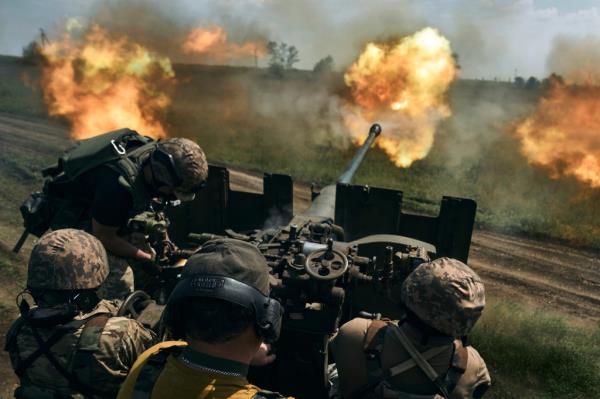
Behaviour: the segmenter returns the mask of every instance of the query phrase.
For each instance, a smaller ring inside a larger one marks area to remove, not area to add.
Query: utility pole
[[[44,47],[50,43],[50,42],[43,28],[39,28],[40,34],[40,43],[42,47]]]

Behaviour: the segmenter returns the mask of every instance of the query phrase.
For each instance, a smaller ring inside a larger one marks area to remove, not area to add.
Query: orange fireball
[[[67,32],[61,41],[56,41],[43,48],[45,59],[42,72],[42,87],[45,101],[50,115],[58,115],[66,117],[72,124],[71,131],[73,138],[81,139],[119,128],[128,127],[138,131],[143,134],[159,138],[167,136],[167,132],[160,120],[161,114],[170,103],[169,90],[174,82],[174,74],[169,59],[160,57],[150,52],[143,47],[126,38],[111,38],[105,30],[98,26],[93,26],[79,39],[75,39]]]
[[[553,81],[549,90],[539,101],[534,113],[516,125],[516,135],[521,141],[521,151],[531,163],[548,168],[552,177],[572,176],[594,188],[600,188],[600,86],[571,86],[557,81]]]
[[[350,87],[354,102],[354,106],[349,107],[345,116],[345,122],[357,144],[363,141],[370,124],[375,121],[381,122],[384,132],[376,144],[383,149],[398,167],[408,167],[416,160],[422,159],[427,155],[433,144],[436,127],[441,120],[451,115],[446,99],[449,86],[457,78],[457,68],[447,39],[440,35],[436,29],[426,28],[414,34],[389,43],[369,43],[363,52],[344,74],[345,82]]]
[[[258,41],[250,41],[239,44],[228,41],[228,33],[221,26],[213,26],[208,28],[194,28],[188,35],[182,45],[182,48],[185,53],[198,54],[207,61],[218,62],[225,62],[256,57],[263,57],[266,53],[266,43]]]

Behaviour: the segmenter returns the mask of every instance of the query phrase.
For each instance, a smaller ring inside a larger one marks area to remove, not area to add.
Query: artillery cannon
[[[261,386],[300,398],[326,398],[327,394],[328,341],[342,323],[364,312],[370,313],[381,312],[393,318],[399,311],[390,294],[417,265],[432,258],[450,256],[466,262],[471,238],[476,206],[473,200],[443,196],[439,215],[435,217],[402,212],[402,191],[350,184],[354,175],[368,150],[381,132],[381,126],[374,124],[367,138],[337,182],[313,194],[312,204],[306,211],[293,216],[293,182],[289,175],[264,174],[262,194],[234,191],[229,186],[229,171],[224,167],[210,166],[208,184],[193,202],[168,210],[170,236],[178,245],[193,242],[196,247],[213,238],[227,236],[251,242],[259,248],[269,263],[272,277],[272,295],[284,305],[285,311],[281,337],[276,344],[277,361],[265,368],[251,370],[250,380]],[[180,266],[166,266],[160,290],[151,295],[160,303],[166,298],[180,270]],[[276,215],[281,225],[267,224]]]

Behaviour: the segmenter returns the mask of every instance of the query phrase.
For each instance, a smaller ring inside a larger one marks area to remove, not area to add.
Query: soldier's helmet
[[[81,230],[71,229],[63,229],[50,232],[42,236],[32,251],[28,267],[27,288],[36,290],[81,290],[98,288],[104,281],[108,275],[109,269],[106,252],[101,242],[92,235]]]
[[[430,262],[421,264],[407,277],[401,288],[401,298],[404,305],[414,313],[421,321],[445,334],[455,337],[467,335],[480,317],[485,305],[485,295],[484,286],[479,276],[469,267],[458,260],[447,258],[440,258]]]
[[[173,173],[162,173],[163,178],[158,178],[167,185],[175,188],[174,196],[183,201],[188,201],[193,199],[196,192],[204,185],[208,175],[208,164],[204,152],[198,144],[186,138],[170,138],[159,142],[158,147],[159,153],[163,152],[171,156],[173,166]]]

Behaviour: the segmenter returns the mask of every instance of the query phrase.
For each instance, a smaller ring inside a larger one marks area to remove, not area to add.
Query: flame
[[[522,153],[527,157],[530,163],[542,166],[548,169],[552,178],[559,178],[563,176],[572,176],[593,188],[600,188],[600,86],[581,85],[579,86],[569,85],[553,79],[548,92],[540,99],[534,112],[516,125],[516,133],[521,142]]]
[[[414,34],[389,43],[368,43],[362,53],[346,72],[344,77],[346,85],[350,87],[355,105],[350,106],[345,116],[345,122],[356,143],[363,143],[371,121],[379,121],[384,128],[384,133],[376,142],[398,167],[408,167],[416,160],[423,159],[432,147],[436,127],[441,120],[450,116],[451,112],[446,101],[446,93],[451,83],[456,79],[457,69],[450,47],[449,41],[432,28],[426,28]]]
[[[194,28],[188,35],[182,45],[183,52],[190,54],[198,54],[211,61],[216,61],[225,62],[253,57],[263,57],[266,53],[266,43],[258,41],[250,41],[239,44],[228,41],[228,33],[221,27],[217,26],[213,26],[208,28]]]
[[[160,113],[171,103],[167,91],[174,82],[174,73],[168,58],[161,58],[126,38],[113,39],[100,26],[93,26],[79,39],[74,38],[67,32],[60,41],[54,41],[42,49],[46,60],[43,66],[41,84],[50,115],[60,115],[65,117],[72,123],[71,134],[74,139],[88,138],[101,133],[123,127],[129,127],[143,134],[158,138],[167,136],[167,131],[159,119]]]

